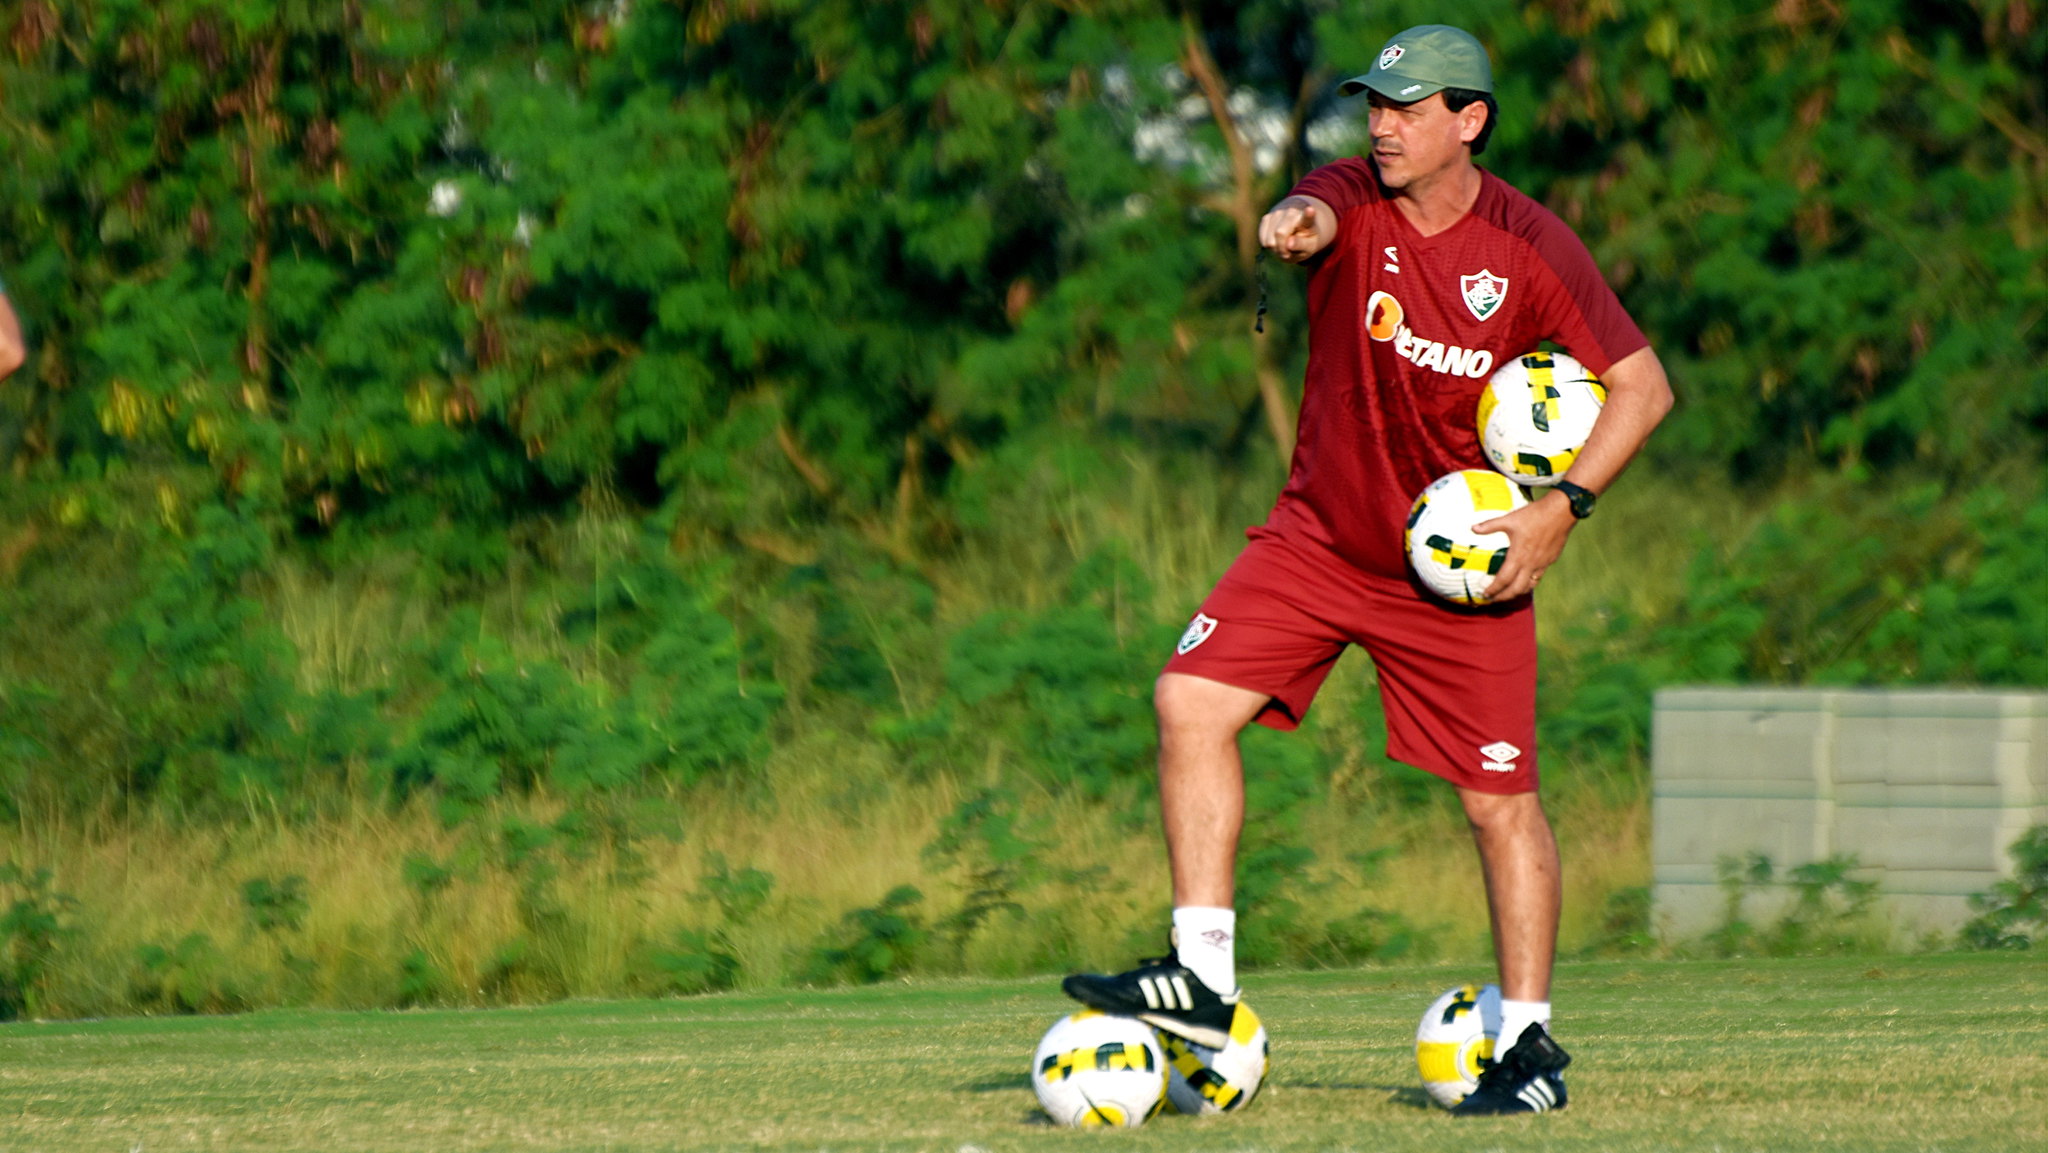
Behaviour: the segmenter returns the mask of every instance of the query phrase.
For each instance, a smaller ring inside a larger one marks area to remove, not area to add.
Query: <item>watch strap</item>
[[[1591,515],[1598,494],[1582,486],[1569,481],[1559,480],[1553,487],[1566,496],[1574,519],[1584,519]]]

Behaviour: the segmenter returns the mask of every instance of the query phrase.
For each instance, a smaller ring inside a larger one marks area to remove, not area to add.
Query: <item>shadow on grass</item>
[[[1426,1110],[1433,1106],[1433,1102],[1425,1090],[1419,1087],[1360,1083],[1275,1081],[1275,1085],[1289,1091],[1348,1091],[1352,1092],[1373,1091],[1385,1093],[1390,1103]]]
[[[1426,1111],[1435,1107],[1433,1101],[1424,1089],[1411,1086],[1394,1087],[1384,1086],[1375,1086],[1388,1092],[1390,1102]]]

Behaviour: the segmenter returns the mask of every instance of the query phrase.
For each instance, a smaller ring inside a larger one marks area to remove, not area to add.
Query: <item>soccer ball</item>
[[[1529,502],[1521,487],[1496,472],[1468,468],[1439,477],[1416,498],[1407,521],[1405,545],[1412,568],[1426,587],[1447,599],[1464,604],[1486,604],[1484,591],[1507,558],[1508,537],[1503,533],[1475,533],[1471,526],[1522,507]]]
[[[1268,1068],[1269,1042],[1263,1023],[1247,1005],[1241,1003],[1235,1008],[1227,1044],[1221,1049],[1211,1049],[1162,1030],[1157,1032],[1168,1066],[1167,1097],[1176,1111],[1185,1114],[1209,1114],[1235,1111],[1247,1104],[1258,1092]]]
[[[1416,1057],[1424,1088],[1435,1103],[1447,1109],[1456,1106],[1478,1085],[1481,1058],[1491,1060],[1502,1024],[1501,997],[1499,986],[1467,984],[1445,991],[1423,1014],[1417,1032]]]
[[[1513,359],[1494,372],[1480,398],[1477,413],[1478,432],[1486,456],[1499,471],[1522,485],[1549,486],[1560,480],[1583,447],[1604,405],[1607,392],[1596,376],[1570,355],[1538,351]]]
[[[1167,1060],[1150,1027],[1137,1019],[1086,1009],[1059,1020],[1045,1033],[1034,1055],[1031,1080],[1040,1104],[1056,1123],[1071,1127],[1138,1127],[1159,1111],[1165,1102]]]

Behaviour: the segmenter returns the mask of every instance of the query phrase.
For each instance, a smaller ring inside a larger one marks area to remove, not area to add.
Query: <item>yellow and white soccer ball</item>
[[[1506,559],[1509,541],[1505,533],[1475,533],[1472,526],[1524,506],[1529,502],[1521,487],[1499,473],[1480,469],[1465,469],[1445,475],[1433,482],[1416,498],[1407,521],[1405,546],[1412,567],[1423,584],[1437,594],[1460,604],[1486,604],[1484,592]]]
[[[1606,400],[1606,390],[1595,375],[1568,354],[1537,351],[1513,359],[1494,372],[1480,397],[1477,414],[1478,431],[1485,454],[1494,467],[1523,486],[1550,486],[1560,480],[1585,444]]]
[[[1161,1110],[1166,1098],[1167,1061],[1151,1027],[1135,1018],[1084,1009],[1056,1022],[1041,1039],[1033,1060],[1031,1080],[1040,1104],[1056,1123],[1070,1127],[1137,1127]]]
[[[1483,1058],[1491,1061],[1502,1022],[1499,986],[1467,984],[1446,991],[1425,1011],[1417,1030],[1416,1057],[1424,1088],[1435,1103],[1447,1109],[1456,1106],[1477,1086]]]
[[[1269,1067],[1269,1039],[1264,1025],[1247,1004],[1237,1004],[1225,1047],[1213,1050],[1164,1031],[1156,1031],[1168,1064],[1167,1098],[1176,1111],[1185,1114],[1210,1114],[1236,1111],[1249,1103],[1259,1091]]]

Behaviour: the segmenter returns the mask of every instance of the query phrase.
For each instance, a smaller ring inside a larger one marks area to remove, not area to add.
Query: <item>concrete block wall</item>
[[[2007,847],[2033,824],[2048,822],[2048,693],[1965,690],[1866,690],[1670,687],[1655,697],[1652,744],[1654,913],[1656,928],[1667,940],[1697,936],[1719,925],[1724,901],[1715,870],[1720,857],[1762,853],[1780,871],[1833,856],[1854,854],[1863,867],[1856,877],[1878,882],[1883,909],[1899,942],[1952,931],[1972,915],[1966,900],[2012,872]],[[1772,911],[1762,902],[1745,907],[1753,920]]]

